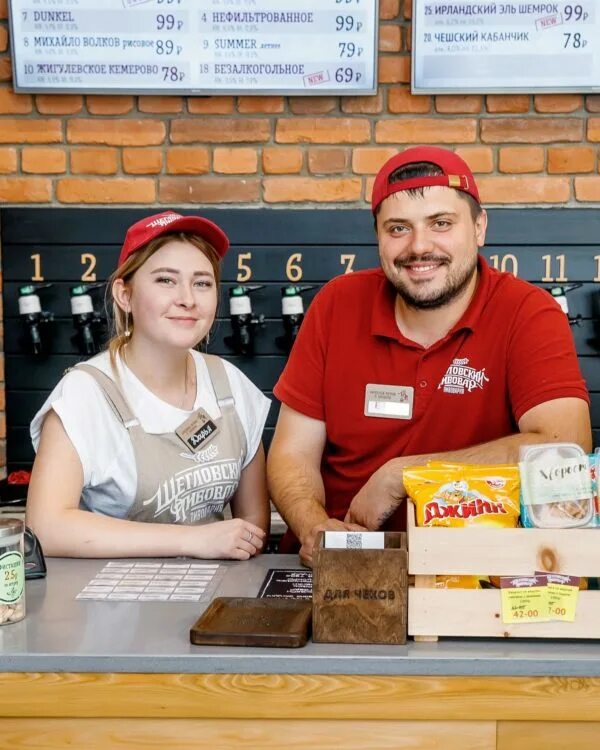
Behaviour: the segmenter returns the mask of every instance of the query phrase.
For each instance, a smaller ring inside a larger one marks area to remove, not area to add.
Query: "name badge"
[[[406,386],[398,386],[379,384],[366,384],[365,396],[364,416],[392,419],[411,419],[413,412],[414,388]]]
[[[200,451],[211,440],[218,434],[219,428],[214,421],[203,409],[199,409],[180,425],[175,431],[177,435],[187,448],[194,453]]]

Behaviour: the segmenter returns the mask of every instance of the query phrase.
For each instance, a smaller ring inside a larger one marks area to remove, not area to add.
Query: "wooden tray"
[[[312,602],[303,600],[281,599],[265,599],[234,597],[218,597],[213,600],[207,609],[190,630],[191,643],[197,645],[213,645],[275,647],[297,648],[305,645],[309,635],[312,612]]]

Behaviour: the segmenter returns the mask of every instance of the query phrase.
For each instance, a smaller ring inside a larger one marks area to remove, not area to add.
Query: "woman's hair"
[[[107,281],[106,294],[106,307],[112,305],[112,331],[107,346],[110,356],[111,366],[116,370],[116,357],[130,338],[124,334],[127,328],[133,334],[135,324],[131,314],[127,315],[116,302],[112,293],[113,284],[118,279],[122,279],[125,284],[130,283],[134,275],[138,270],[151,256],[167,243],[174,240],[188,243],[198,248],[210,262],[215,278],[218,299],[220,279],[220,257],[212,245],[199,236],[185,233],[170,233],[158,237],[129,256],[126,261],[114,271]]]

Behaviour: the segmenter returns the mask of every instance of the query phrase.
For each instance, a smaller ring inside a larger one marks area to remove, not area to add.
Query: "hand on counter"
[[[339,520],[330,518],[323,522],[319,523],[312,527],[308,535],[301,539],[302,545],[299,553],[301,563],[308,567],[312,567],[313,550],[317,536],[320,531],[365,531],[365,527],[352,523],[343,522]]]
[[[265,533],[263,529],[241,518],[237,518],[199,526],[186,526],[181,528],[185,535],[183,555],[188,556],[209,559],[224,559],[247,560],[262,550],[265,542]]]
[[[344,520],[346,523],[359,524],[370,530],[378,530],[394,512],[405,498],[406,494],[402,480],[402,471],[404,465],[401,459],[393,459],[385,464],[374,473],[353,499]]]

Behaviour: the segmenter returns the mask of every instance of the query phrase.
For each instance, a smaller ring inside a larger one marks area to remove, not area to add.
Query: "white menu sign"
[[[378,0],[10,0],[11,42],[15,90],[23,92],[52,92],[198,94],[230,93],[249,94],[289,93],[306,95],[375,93],[376,87]]]
[[[440,1],[434,0],[414,0],[412,89],[414,93],[517,92],[563,92],[568,91],[591,92],[600,91],[600,0],[583,0],[544,2],[473,0]]]

